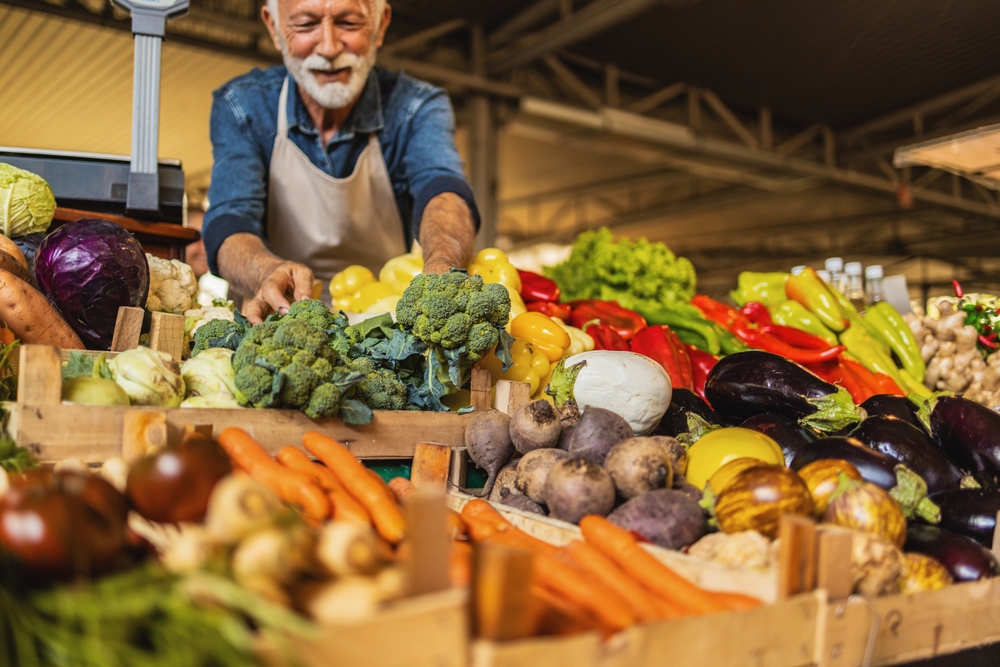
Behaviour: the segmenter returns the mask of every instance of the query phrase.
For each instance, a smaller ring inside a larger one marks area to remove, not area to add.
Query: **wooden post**
[[[416,443],[410,479],[415,486],[434,487],[444,488],[449,478],[452,453],[451,448],[444,446],[427,443]]]
[[[530,581],[532,576],[533,556],[529,551],[485,543],[476,543],[473,548],[472,587],[472,611],[474,632],[477,637],[495,641],[511,640],[528,636],[532,633],[535,620],[531,611]]]
[[[491,392],[492,380],[490,372],[485,369],[473,368],[471,375],[470,390],[471,396],[471,404],[476,412],[490,410],[491,404]]]
[[[18,387],[18,402],[25,405],[41,406],[61,404],[62,390],[62,370],[60,353],[58,347],[45,345],[25,345],[20,348],[19,356]]]
[[[808,518],[791,515],[783,515],[779,530],[780,548],[779,546],[778,595],[779,599],[784,599],[795,595],[813,590],[816,584],[816,523]]]
[[[1000,557],[1000,512],[998,512],[996,518],[996,522],[994,530],[992,545],[992,550],[994,554]]]
[[[119,352],[134,349],[138,346],[145,312],[142,308],[122,306],[119,308],[110,351]]]
[[[166,412],[153,410],[125,410],[123,416],[122,443],[122,457],[126,463],[131,464],[152,451],[166,445],[168,441],[168,430]]]
[[[527,383],[504,380],[499,380],[496,386],[494,407],[498,410],[512,416],[521,406],[531,401],[530,392],[530,385]]]
[[[181,362],[184,337],[184,331],[185,319],[182,315],[154,312],[151,317],[150,342],[150,349],[166,352],[179,363]]]
[[[848,598],[853,591],[853,580],[851,572],[852,538],[852,531],[843,528],[827,525],[820,525],[818,529],[817,587],[826,590],[829,601],[836,601]]]
[[[443,491],[424,488],[419,488],[409,495],[404,503],[406,509],[410,555],[404,565],[406,574],[407,592],[411,596],[443,590],[451,587],[448,568],[451,546],[447,524],[447,516],[448,510]]]

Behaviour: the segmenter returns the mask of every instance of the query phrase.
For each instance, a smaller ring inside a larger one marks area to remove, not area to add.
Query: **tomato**
[[[733,460],[744,457],[755,458],[769,464],[784,465],[784,458],[780,446],[771,438],[759,432],[744,428],[735,427],[718,429],[709,433],[697,441],[688,451],[688,465],[685,477],[689,483],[699,488],[703,488],[711,476],[723,466]]]

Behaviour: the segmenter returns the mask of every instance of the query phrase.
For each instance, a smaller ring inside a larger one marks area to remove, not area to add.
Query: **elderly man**
[[[252,322],[311,295],[314,275],[324,281],[349,264],[362,264],[376,271],[388,258],[404,253],[415,239],[423,246],[426,272],[440,273],[467,264],[473,250],[479,216],[454,143],[454,115],[445,92],[400,73],[389,73],[373,65],[392,15],[386,0],[269,0],[261,15],[286,64],[238,77],[215,92],[210,124],[214,161],[209,197],[211,204],[202,226],[210,270],[230,281],[239,293],[253,296],[243,311]]]

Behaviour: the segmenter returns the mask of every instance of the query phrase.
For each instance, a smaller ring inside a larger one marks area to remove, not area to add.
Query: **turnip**
[[[674,480],[673,490],[677,491],[697,502],[701,502],[704,496],[703,490],[695,486],[679,475],[675,475]]]
[[[541,505],[522,494],[506,490],[501,494],[502,498],[499,504],[526,512],[542,515],[546,514]]]
[[[559,462],[550,471],[545,483],[545,499],[551,516],[574,523],[591,514],[605,516],[613,509],[615,500],[615,488],[610,476],[602,467],[590,461],[580,458],[570,458]]]
[[[493,488],[488,497],[489,502],[499,502],[504,491],[517,491],[515,486],[518,475],[518,465],[521,459],[514,459],[505,464],[498,474]]]
[[[576,428],[578,421],[573,423],[572,424],[563,426],[559,439],[556,446],[559,449],[568,451],[570,440],[571,442],[572,435]]]
[[[531,451],[519,460],[517,468],[516,490],[535,502],[541,504],[545,504],[545,486],[546,480],[553,466],[565,459],[569,458],[569,454],[561,449],[546,448]]]
[[[608,520],[624,529],[637,533],[657,545],[669,549],[679,549],[694,543],[705,534],[705,521],[701,506],[679,490],[660,489],[636,497],[621,505],[608,515]]]
[[[580,420],[574,428],[569,441],[568,450],[571,456],[582,458],[597,464],[603,464],[605,458],[612,447],[621,442],[634,436],[631,426],[620,416],[612,411],[601,408],[591,407],[581,416]]]
[[[671,488],[673,481],[673,468],[668,449],[655,438],[645,437],[633,437],[615,445],[607,455],[604,465],[611,477],[619,496],[627,500],[658,489]]]
[[[487,472],[488,479],[480,496],[489,496],[500,470],[510,458],[514,450],[510,437],[510,417],[496,409],[475,413],[469,421],[465,433],[465,444],[469,456],[476,465]]]
[[[543,400],[535,400],[524,405],[516,411],[510,421],[510,437],[515,449],[523,455],[535,449],[555,447],[559,440],[562,430],[559,414],[552,404]]]

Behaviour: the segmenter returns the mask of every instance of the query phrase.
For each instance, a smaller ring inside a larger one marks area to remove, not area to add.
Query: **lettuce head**
[[[52,220],[56,206],[55,198],[51,188],[45,180],[33,173],[5,163],[0,163],[0,231],[10,239],[47,230]]]

